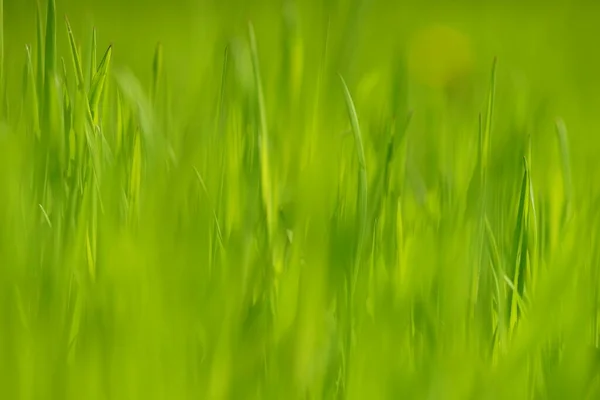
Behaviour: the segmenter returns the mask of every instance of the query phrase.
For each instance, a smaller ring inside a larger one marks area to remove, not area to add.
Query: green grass
[[[72,2],[51,0],[29,7],[18,17],[13,2],[0,2],[0,64],[0,397],[8,399],[182,399],[203,398],[396,399],[594,399],[600,396],[599,239],[596,120],[588,111],[596,107],[597,82],[585,68],[571,65],[562,41],[552,49],[540,43],[540,61],[519,58],[520,50],[548,26],[567,32],[551,15],[542,17],[517,42],[493,20],[479,21],[465,8],[465,19],[417,34],[425,24],[393,24],[394,7],[366,1],[288,3],[274,11],[264,1],[253,6],[181,3],[181,25],[196,6],[206,13],[203,40],[196,43],[170,18],[164,3],[148,2],[149,11],[136,2],[144,30],[119,28],[118,4],[106,15],[99,11],[97,31]],[[564,65],[547,63],[553,50],[565,55]],[[414,6],[405,11],[426,21],[427,12]],[[64,10],[75,10],[68,20],[60,18]],[[19,17],[28,28],[14,27]]]

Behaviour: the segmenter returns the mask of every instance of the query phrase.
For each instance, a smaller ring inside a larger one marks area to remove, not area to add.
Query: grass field
[[[600,266],[599,97],[596,7],[582,1],[478,4],[468,1],[415,4],[377,0],[144,1],[0,0],[0,348],[0,399],[600,399]]]

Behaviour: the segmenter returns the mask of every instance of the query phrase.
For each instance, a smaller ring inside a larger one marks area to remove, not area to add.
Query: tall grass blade
[[[73,66],[75,71],[77,87],[79,91],[84,91],[84,82],[83,70],[82,66],[81,59],[74,37],[71,26],[67,17],[65,17],[65,21],[67,28],[68,37],[69,41]]]
[[[141,136],[141,132],[137,131],[133,133],[135,134],[132,155],[130,179],[129,180],[129,221],[133,222],[137,213],[139,201],[141,183],[142,169],[142,159]]]
[[[90,68],[88,77],[91,86],[91,82],[92,83],[98,67],[97,60],[97,32],[95,26],[92,30],[90,50],[90,61],[89,68]]]
[[[57,115],[58,109],[56,94],[57,53],[56,42],[56,11],[55,0],[48,0],[47,6],[46,25],[45,43],[44,64],[44,80],[43,121],[45,129],[54,132],[57,125]]]
[[[116,90],[116,116],[115,131],[116,135],[115,142],[115,153],[118,157],[121,153],[121,151],[123,144],[123,140],[125,132],[125,123],[123,114],[124,114],[123,102],[122,97],[120,90]]]
[[[39,110],[38,93],[36,86],[36,78],[33,65],[31,50],[30,46],[26,46],[27,64],[27,68],[29,79],[29,84],[28,86],[30,93],[29,92],[31,108],[29,115],[31,119],[32,127],[35,136],[39,138],[40,132]]]
[[[57,49],[56,26],[56,7],[55,0],[48,0],[47,8],[45,52],[45,65],[46,77],[56,72],[57,64]]]
[[[494,285],[497,309],[497,326],[498,338],[501,342],[504,338],[506,328],[504,314],[505,316],[505,307],[504,309],[505,300],[502,295],[500,276],[504,276],[504,269],[502,265],[498,243],[492,229],[489,219],[485,216],[484,221],[485,231],[488,247],[490,250],[490,261]]]
[[[516,224],[513,239],[512,265],[511,268],[511,280],[514,286],[510,298],[509,310],[510,314],[509,325],[511,333],[516,326],[520,312],[519,299],[523,297],[526,277],[526,272],[528,257],[528,245],[529,193],[529,173],[527,163],[525,158],[523,158],[524,165],[523,176],[520,190]]]
[[[571,216],[572,208],[572,178],[570,154],[567,130],[565,123],[561,118],[556,121],[556,130],[561,160],[562,173],[564,193],[565,198],[564,199],[565,203],[563,209],[561,219],[561,223],[563,226],[567,223]]]
[[[265,104],[261,74],[255,33],[253,25],[249,22],[249,32],[254,78],[256,89],[259,114],[259,149],[261,180],[261,192],[267,227],[269,242],[273,239],[275,219],[273,203],[272,180],[270,167],[269,144],[270,144],[269,137]]]
[[[368,194],[366,161],[361,131],[357,114],[353,100],[347,85],[341,74],[340,79],[343,87],[347,110],[351,125],[354,138],[356,154],[357,154],[359,167],[358,172],[358,192],[357,215],[357,245],[355,263],[353,274],[352,288],[352,292],[354,292],[358,275],[360,262],[366,236],[367,224],[367,198]]]
[[[406,140],[405,136],[413,117],[413,112],[410,111],[401,129],[394,129],[390,138],[386,151],[386,157],[383,177],[384,181],[384,195],[389,195],[391,188],[391,173],[395,158],[402,141]]]
[[[35,3],[37,4],[36,17],[36,30],[37,48],[36,59],[37,85],[38,99],[43,103],[44,89],[45,68],[44,57],[44,33],[43,14],[41,6],[39,0]]]
[[[153,76],[152,81],[151,94],[151,98],[150,100],[154,103],[156,103],[157,94],[162,77],[163,71],[163,47],[161,43],[158,43],[156,47],[153,62],[152,74]]]
[[[98,124],[98,110],[101,97],[103,93],[105,82],[107,77],[111,59],[112,51],[112,45],[108,47],[95,75],[94,76],[90,87],[89,102],[91,112],[94,123]]]
[[[480,162],[481,164],[481,174],[484,174],[489,162],[490,140],[491,132],[493,121],[493,115],[495,99],[496,83],[496,72],[497,60],[495,57],[492,66],[492,72],[490,80],[490,85],[487,103],[486,115],[480,152],[481,158]]]

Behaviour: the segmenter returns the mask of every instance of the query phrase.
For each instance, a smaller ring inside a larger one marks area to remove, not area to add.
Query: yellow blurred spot
[[[445,88],[469,74],[472,64],[472,57],[470,45],[468,38],[460,32],[450,27],[441,25],[434,25],[417,32],[412,39],[409,46],[408,60],[410,73],[421,83],[437,88]]]

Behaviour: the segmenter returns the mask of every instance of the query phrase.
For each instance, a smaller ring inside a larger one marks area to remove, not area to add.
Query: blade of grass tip
[[[523,273],[523,278],[520,283],[523,298],[527,300],[531,293],[535,288],[535,276],[537,265],[536,253],[537,239],[537,233],[536,229],[537,225],[535,211],[531,167],[526,157],[524,157],[524,162],[527,173],[527,192],[526,223],[524,236],[525,238],[522,248],[522,254],[525,254],[525,260],[522,259],[522,265],[521,269]],[[527,285],[527,291],[525,288],[525,282]]]
[[[37,21],[36,26],[37,48],[36,60],[37,72],[37,97],[39,101],[43,101],[44,79],[45,78],[44,73],[45,69],[44,62],[44,35],[43,14],[41,6],[39,0],[37,2],[37,8],[36,17]]]
[[[538,254],[538,245],[539,247],[538,238],[539,234],[538,229],[538,218],[536,209],[534,187],[533,189],[532,168],[532,140],[531,135],[528,135],[526,165],[528,169],[529,197],[529,203],[532,225],[531,230],[532,234],[531,241],[531,248],[534,249],[534,254]],[[534,272],[536,267],[536,258],[532,254],[531,261],[531,272]],[[531,279],[531,285],[534,286],[534,277],[532,274]]]
[[[565,201],[561,223],[563,227],[570,218],[572,210],[572,178],[570,154],[567,129],[563,119],[557,119],[555,124],[560,153],[564,189]]]
[[[92,30],[92,33],[90,49],[90,62],[89,69],[90,67],[89,75],[90,88],[97,70],[97,32],[95,26]]]
[[[56,18],[56,7],[55,0],[48,0],[47,6],[45,46],[45,54],[44,63],[45,67],[44,94],[44,101],[42,105],[43,115],[42,123],[45,129],[48,134],[47,138],[58,156],[58,160],[62,159],[63,146],[64,142],[62,136],[60,108],[59,90],[57,77],[59,77],[57,51]]]
[[[488,164],[490,142],[490,138],[493,120],[493,112],[495,99],[496,81],[496,75],[497,59],[494,58],[490,83],[490,88],[488,96],[486,115],[485,126],[481,143],[482,148],[480,149],[482,174],[484,174]]]
[[[68,37],[70,46],[71,54],[72,61],[76,76],[76,80],[77,87],[79,91],[84,91],[84,82],[83,71],[81,62],[81,58],[75,41],[71,26],[67,17],[65,15],[65,21],[67,29]]]
[[[358,118],[354,103],[347,85],[343,77],[339,75],[343,87],[347,109],[354,137],[356,153],[358,157],[359,166],[358,183],[358,199],[357,224],[358,228],[357,247],[353,276],[352,289],[352,293],[354,293],[359,270],[360,260],[362,253],[363,243],[366,235],[367,213],[367,175],[366,162],[361,132]]]
[[[35,82],[36,82],[36,79],[33,66],[31,51],[30,47],[26,45],[27,61],[27,66],[30,84],[28,85],[30,92],[31,100],[30,98],[32,110],[30,116],[32,124],[34,135],[39,138],[40,133],[39,114],[38,94]]]
[[[151,91],[151,101],[154,105],[156,103],[156,99],[157,93],[162,75],[163,65],[163,48],[161,43],[159,42],[156,47],[153,62],[153,67],[152,69],[153,75]]]
[[[260,125],[259,136],[259,149],[261,176],[261,190],[267,226],[268,237],[270,243],[273,236],[275,219],[273,209],[273,200],[269,151],[269,141],[266,112],[258,54],[255,32],[252,23],[249,23],[249,33],[254,74],[254,78],[256,86]]]
[[[98,124],[98,108],[103,91],[110,64],[112,52],[112,45],[108,47],[103,58],[93,79],[90,87],[89,102],[92,117],[94,124]]]
[[[207,198],[209,206],[213,215],[218,240],[221,247],[224,247],[223,240],[222,232],[219,221],[214,204],[205,184],[204,180],[198,169],[194,166],[193,168],[201,186],[203,191]]]
[[[510,307],[510,323],[509,325],[511,333],[514,329],[518,319],[518,296],[522,297],[524,285],[527,260],[527,251],[528,239],[527,235],[528,227],[528,201],[529,197],[527,193],[529,188],[529,173],[527,163],[525,157],[523,158],[524,166],[523,175],[520,192],[518,210],[513,243],[513,252],[512,261],[513,259],[512,281],[517,290],[512,291]]]
[[[43,204],[38,204],[39,207],[41,211],[45,221],[48,225],[51,229],[52,228],[52,224],[50,219],[46,211],[42,205]]]
[[[55,0],[48,0],[47,9],[46,31],[45,54],[45,62],[46,80],[48,76],[56,71],[57,64],[56,39],[56,7]]]

